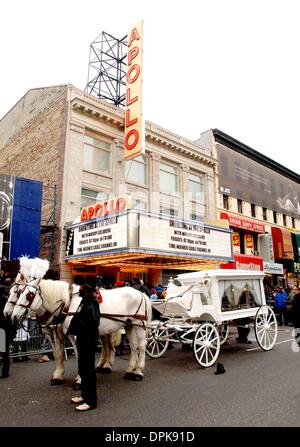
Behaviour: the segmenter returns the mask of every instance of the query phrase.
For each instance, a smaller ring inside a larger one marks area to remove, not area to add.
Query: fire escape
[[[55,244],[57,236],[57,232],[58,228],[56,224],[56,185],[51,186],[43,185],[42,212],[41,224],[40,243],[40,254],[41,258],[48,259],[51,264],[55,261]]]

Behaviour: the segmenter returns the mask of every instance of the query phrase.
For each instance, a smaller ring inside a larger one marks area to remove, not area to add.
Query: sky
[[[126,0],[81,0],[4,0],[1,5],[0,50],[1,57],[0,94],[0,120],[29,89],[69,83],[84,91],[87,82],[90,44],[103,30],[117,38],[122,38],[139,20],[144,19],[144,111],[145,119],[193,141],[197,140],[201,133],[211,128],[217,128],[300,175],[300,141],[298,137],[300,93],[300,60],[299,56],[300,34],[299,20],[300,4],[299,0]]]

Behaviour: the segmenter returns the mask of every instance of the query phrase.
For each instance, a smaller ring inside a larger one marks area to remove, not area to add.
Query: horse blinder
[[[27,296],[26,297],[27,300],[31,305],[35,297],[35,293],[33,292],[28,292]]]

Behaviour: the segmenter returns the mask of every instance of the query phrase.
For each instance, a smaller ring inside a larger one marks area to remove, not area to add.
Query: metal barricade
[[[28,358],[28,356],[37,355],[44,355],[52,353],[52,347],[48,336],[44,334],[42,326],[33,318],[29,318],[25,324],[25,326],[17,330],[17,333],[10,347],[10,357],[14,358],[18,358],[20,360]],[[65,356],[67,360],[67,351],[73,351],[73,347],[71,342],[68,337],[65,344]]]

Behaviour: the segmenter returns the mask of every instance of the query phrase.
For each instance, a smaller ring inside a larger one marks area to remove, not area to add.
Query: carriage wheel
[[[158,358],[164,355],[168,348],[169,344],[169,331],[163,326],[162,322],[158,320],[151,321],[151,328],[147,330],[147,341],[146,354],[151,358]]]
[[[257,342],[263,350],[267,351],[272,349],[276,341],[277,337],[277,322],[276,317],[272,309],[269,306],[265,305],[259,308],[256,314],[255,319],[255,334]]]
[[[213,365],[216,361],[218,357],[220,349],[220,338],[218,328],[214,324],[207,322],[201,324],[198,328],[195,333],[193,344],[194,357],[201,367],[209,367]]]
[[[217,326],[218,331],[220,339],[220,345],[223,345],[227,339],[229,334],[229,324],[225,322],[224,321],[221,325]]]

